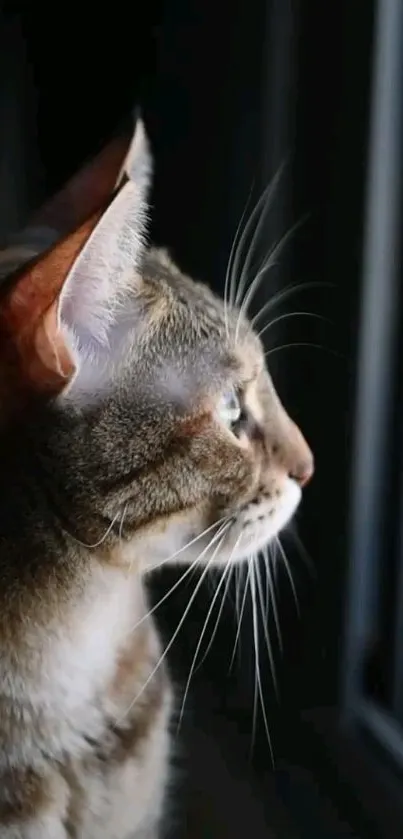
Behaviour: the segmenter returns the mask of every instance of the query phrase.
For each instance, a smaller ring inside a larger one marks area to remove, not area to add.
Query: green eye
[[[218,405],[218,414],[221,421],[229,427],[239,422],[242,412],[240,402],[234,388],[232,388],[222,395]]]

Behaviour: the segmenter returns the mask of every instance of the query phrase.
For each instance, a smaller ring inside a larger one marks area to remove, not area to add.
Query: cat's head
[[[128,178],[104,214],[89,221],[4,287],[0,302],[0,392],[3,447],[29,454],[39,491],[43,489],[57,524],[77,542],[113,561],[145,569],[171,558],[217,562],[247,557],[271,541],[293,516],[313,469],[312,455],[302,435],[281,404],[266,367],[263,349],[247,320],[201,285],[181,273],[163,251],[145,248],[146,196],[151,166],[144,129],[139,122],[127,162]]]

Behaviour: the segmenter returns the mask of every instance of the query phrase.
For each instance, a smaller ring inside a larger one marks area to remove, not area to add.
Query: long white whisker
[[[223,571],[223,568],[220,563],[217,567],[217,565],[212,568],[208,580],[208,584],[212,581],[212,585],[210,586],[213,597],[216,591],[217,587],[220,583]],[[236,604],[229,589],[228,588],[226,596],[234,608],[236,610]],[[224,566],[224,571],[226,570],[227,564],[225,561]],[[202,665],[198,665],[198,668]]]
[[[279,571],[278,550],[278,546],[274,540],[271,544],[272,551],[273,569],[273,580],[274,584],[278,589],[279,585]]]
[[[119,532],[118,536],[120,545],[122,545],[123,537],[123,532],[124,522],[129,502],[127,501],[125,505],[123,510],[119,528]],[[127,576],[130,576],[132,569],[134,561],[134,552],[128,567]]]
[[[252,326],[254,326],[258,320],[280,302],[289,298],[293,294],[299,291],[306,290],[310,290],[314,288],[333,287],[333,284],[320,282],[311,281],[306,283],[291,283],[282,290],[277,292],[269,299],[253,317],[251,321]]]
[[[295,603],[298,616],[300,616],[300,607],[294,580],[289,562],[287,557],[283,546],[279,538],[276,536],[276,542],[280,551],[289,580]]]
[[[122,541],[123,535],[122,537],[124,522],[127,511],[128,505],[129,502],[126,502],[126,503],[123,510],[119,528],[119,535],[118,533],[119,538],[119,542],[122,543]]]
[[[233,651],[230,664],[229,671],[231,671],[234,661],[237,647],[240,636],[242,622],[245,606],[247,596],[248,588],[250,584],[250,576],[251,572],[250,567],[250,563],[248,560],[248,568],[245,583],[241,607],[239,614],[236,634]]]
[[[278,611],[272,569],[267,547],[266,548],[264,554],[265,567],[266,571],[266,578],[270,594],[270,601],[272,608],[275,625],[279,644],[280,652],[283,653],[283,643]]]
[[[330,348],[315,343],[309,342],[290,342],[273,348],[269,350],[265,353],[265,357],[267,358],[277,352],[290,348],[306,348],[317,349],[327,353],[343,361],[348,361],[348,359],[342,354]]]
[[[210,591],[210,592],[213,597],[215,593],[217,588],[218,582],[216,573],[217,569],[211,569],[206,582],[207,582],[207,586]]]
[[[224,288],[224,314],[226,333],[228,337],[228,305],[232,303],[233,295],[233,277],[231,273],[234,259],[239,239],[240,233],[249,202],[253,189],[253,183],[248,196],[248,197],[239,222],[236,231],[231,248],[227,266]]]
[[[195,588],[179,623],[175,631],[162,654],[143,685],[126,710],[122,717],[117,720],[115,724],[118,725],[130,711],[133,706],[138,700],[145,690],[159,668],[165,659],[180,631],[200,588],[205,577],[208,572],[210,563],[213,561],[215,553],[218,551],[225,537],[225,533],[221,538],[221,542],[212,557],[208,561]]]
[[[235,251],[230,280],[230,304],[233,305],[238,298],[238,291],[236,288],[236,281],[239,274],[239,267],[244,247],[253,225],[258,223],[257,219],[264,201],[265,200],[270,189],[270,183],[262,193],[251,213],[246,223],[243,231],[240,237]],[[233,294],[235,288],[235,297]]]
[[[223,572],[221,580],[226,580],[226,584],[221,598],[221,602],[216,620],[209,642],[201,660],[194,669],[194,673],[198,671],[202,666],[210,651],[216,635],[226,600],[232,576],[233,566],[231,567],[230,563],[227,563]],[[210,617],[208,615],[205,626],[207,626]],[[218,598],[218,587],[215,594]]]
[[[96,548],[103,544],[106,539],[113,528],[122,511],[119,509],[105,532],[101,538],[97,542],[90,544],[91,543],[86,543],[80,540],[75,536],[69,532],[69,536],[77,543],[86,548],[91,549]]]
[[[255,595],[254,576],[254,562],[256,561],[256,557],[254,556],[250,558],[250,589],[252,609],[252,618],[254,659],[255,668],[254,691],[252,721],[251,746],[251,755],[252,755],[254,747],[256,735],[258,700],[258,666],[259,668],[258,657],[259,645],[257,636]]]
[[[295,231],[302,223],[302,220],[291,227],[276,244],[269,253],[266,259],[250,285],[244,297],[239,310],[235,334],[235,342],[236,342],[240,325],[242,318],[247,312],[251,302],[268,270],[276,264],[276,260],[282,252],[290,238],[294,235]]]
[[[211,603],[199,637],[189,674],[185,688],[182,701],[181,709],[179,717],[178,728],[180,727],[192,677],[203,640],[208,624],[221,588],[226,578],[227,572],[230,566],[231,557],[227,562],[224,573],[222,575]],[[222,606],[219,613],[220,615],[222,611]],[[207,652],[208,654],[209,647],[208,646]],[[211,647],[211,642],[209,646]],[[218,623],[216,625],[217,628]]]
[[[268,185],[257,205],[259,208],[263,198],[266,202],[256,226],[245,260],[240,277],[235,299],[235,305],[241,300],[254,254],[255,248],[261,234],[262,228],[266,220],[267,214],[270,208],[272,199],[276,191],[279,182],[283,173],[285,167],[283,163]]]
[[[227,523],[231,518],[227,515],[217,520],[213,524],[208,527],[201,533],[193,538],[184,545],[179,549],[168,557],[164,559],[156,565],[152,567],[152,571],[157,570],[164,566],[168,563],[172,563],[177,557],[202,538],[223,522]]]
[[[195,669],[194,673],[200,668],[207,657],[214,641],[219,624],[225,602],[227,598],[229,587],[232,577],[231,571],[235,568],[232,562],[232,558],[241,537],[238,537],[230,556],[226,563],[219,585],[220,588],[225,578],[227,580],[225,588],[222,596],[221,603],[215,625],[205,652],[200,662]],[[205,624],[206,628],[210,616],[209,612]],[[214,605],[214,601],[211,605],[211,612]],[[218,590],[217,588],[216,597],[218,596]],[[197,655],[196,653],[195,658],[196,660]]]
[[[293,539],[300,555],[312,577],[317,577],[317,572],[314,563],[312,559],[299,536],[294,527],[289,527],[289,532]]]
[[[247,313],[249,305],[259,285],[267,270],[275,265],[275,247],[269,256],[273,258],[270,264],[266,264],[264,271],[259,271],[250,285],[239,308],[235,330],[234,342],[237,343],[239,331],[243,316]]]
[[[267,620],[264,620],[264,600],[263,589],[258,562],[257,560],[254,566],[256,585],[257,583],[257,589],[263,620],[263,629],[266,645],[270,666],[276,698],[279,700],[279,690],[274,657],[271,641],[268,630]]]
[[[216,534],[212,538],[206,547],[202,551],[174,584],[152,608],[145,613],[139,621],[132,627],[130,631],[133,632],[159,608],[173,593],[194,570],[197,566],[202,558],[221,536],[223,536],[230,525],[230,521],[225,521]]]
[[[244,587],[242,584],[242,580],[244,567],[244,563],[237,562],[234,566],[235,592],[235,609],[237,620],[239,621],[241,601],[241,592]]]
[[[283,250],[289,240],[294,234],[296,229],[303,223],[300,221],[291,227],[272,248],[264,261],[245,294],[241,304],[238,319],[238,325],[241,319],[241,318],[248,310],[251,302],[262,280],[265,276],[270,268],[274,266],[276,260]]]
[[[270,580],[268,569],[268,562],[269,564],[268,555],[268,547],[266,546],[262,552],[262,556],[264,561],[265,569],[265,583],[266,581],[265,589],[264,612],[266,621],[268,621],[268,617],[270,610],[271,601]]]
[[[259,640],[258,621],[256,597],[256,588],[255,565],[253,562],[253,567],[251,579],[252,610],[253,622],[253,628],[255,655],[255,701],[254,706],[257,702],[257,695],[259,696],[266,735],[271,755],[273,766],[274,764],[274,756],[270,734],[264,700],[261,680],[259,654]],[[257,705],[254,709],[254,716],[252,737],[253,735],[252,743],[254,743],[256,734],[256,719]]]
[[[281,321],[296,317],[308,317],[314,319],[316,319],[329,324],[332,324],[332,321],[328,318],[319,314],[305,311],[298,311],[294,312],[285,313],[273,319],[263,326],[263,327],[257,334],[260,339],[264,333]]]

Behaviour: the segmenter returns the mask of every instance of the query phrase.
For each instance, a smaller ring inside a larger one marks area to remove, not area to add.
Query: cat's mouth
[[[263,547],[282,531],[292,518],[298,508],[302,494],[300,486],[292,478],[286,478],[283,490],[273,497],[262,498],[259,502],[249,506],[244,515],[244,519],[240,522],[242,529],[242,541],[248,545],[248,549],[257,550]]]
[[[299,505],[302,494],[299,484],[293,479],[286,477],[281,488],[274,492],[263,492],[255,497],[236,512],[219,520],[209,539],[209,545],[200,555],[200,561],[209,564],[226,564],[241,561],[260,551],[273,541],[292,519]]]
[[[186,520],[176,517],[157,532],[154,527],[152,535],[145,533],[141,541],[137,541],[139,554],[153,554],[153,560],[148,569],[172,562],[213,566],[239,562],[249,558],[273,542],[290,521],[298,508],[302,494],[301,488],[297,482],[287,476],[276,491],[263,491],[234,512],[229,511],[218,519],[212,522],[205,528],[202,523],[206,514],[196,510]]]

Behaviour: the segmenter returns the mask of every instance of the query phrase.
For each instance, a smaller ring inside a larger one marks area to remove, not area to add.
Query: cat
[[[293,516],[314,467],[310,447],[283,407],[267,371],[261,342],[242,313],[181,272],[164,250],[146,246],[147,200],[152,164],[144,125],[138,120],[118,190],[104,211],[98,210],[70,234],[4,282],[0,290],[0,839],[157,839],[163,834],[170,759],[169,724],[174,697],[167,668],[160,662],[160,642],[146,598],[143,579],[166,562],[225,564],[245,559],[271,541]]]

